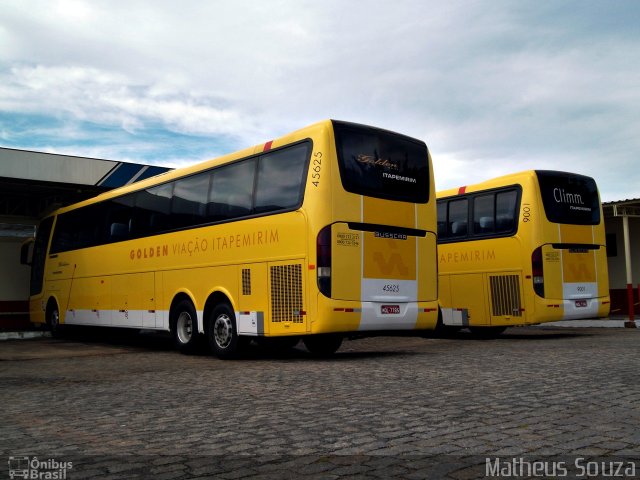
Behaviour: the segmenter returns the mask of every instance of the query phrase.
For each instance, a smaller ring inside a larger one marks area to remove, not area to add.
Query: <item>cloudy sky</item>
[[[433,156],[438,190],[463,185],[502,174],[532,168],[569,170],[595,177],[605,201],[640,197],[640,0],[608,0],[464,0],[321,0],[126,0],[2,0],[0,7],[0,146],[171,166],[185,165],[257,144],[322,119],[333,118],[380,126],[425,140]]]

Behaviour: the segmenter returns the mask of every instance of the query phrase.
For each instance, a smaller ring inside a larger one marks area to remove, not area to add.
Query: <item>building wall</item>
[[[28,325],[28,306],[30,275],[30,267],[20,264],[20,251],[23,238],[12,238],[0,237],[0,330],[21,327]]]
[[[623,221],[621,217],[610,217],[605,219],[605,227],[607,236],[609,280],[610,286],[612,305],[611,309],[612,315],[628,314],[627,286],[624,244]],[[630,242],[632,270],[632,283],[634,287],[635,302],[639,302],[638,295],[638,285],[640,285],[640,218],[629,218]],[[636,314],[640,313],[640,306],[636,304],[635,309]],[[612,246],[615,240],[615,247]]]

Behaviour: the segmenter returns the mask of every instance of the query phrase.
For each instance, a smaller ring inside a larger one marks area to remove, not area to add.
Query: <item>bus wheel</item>
[[[171,313],[171,328],[175,343],[180,352],[185,353],[193,353],[198,349],[200,337],[197,328],[197,317],[196,312],[191,302],[187,300],[181,300],[173,309]]]
[[[312,355],[319,357],[325,357],[333,355],[341,346],[343,339],[341,335],[327,334],[322,334],[303,337],[303,341],[306,347]]]
[[[473,336],[477,338],[484,339],[489,339],[496,338],[502,334],[507,328],[506,326],[501,326],[499,327],[469,327],[470,330]]]
[[[213,353],[220,359],[229,359],[237,357],[240,352],[243,343],[237,333],[235,315],[230,305],[225,303],[221,303],[214,308],[209,316],[207,333],[210,347]]]
[[[60,318],[58,305],[55,301],[51,301],[50,305],[47,310],[46,323],[53,337],[59,337],[62,332],[62,328],[60,324]]]

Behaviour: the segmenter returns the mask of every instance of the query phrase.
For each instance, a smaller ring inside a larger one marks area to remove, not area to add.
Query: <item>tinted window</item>
[[[254,208],[256,213],[290,208],[295,207],[300,203],[302,197],[304,182],[304,176],[310,151],[308,142],[288,148],[263,155],[259,159],[257,183]]]
[[[171,211],[172,223],[174,227],[179,227],[190,226],[205,223],[206,219],[206,215],[207,195],[209,190],[210,178],[210,172],[204,173],[177,180],[174,187]]]
[[[105,242],[109,243],[130,239],[133,220],[133,209],[135,202],[135,194],[129,194],[102,203],[97,205],[103,205],[106,210],[106,230],[103,237]],[[84,211],[81,208],[79,212]]]
[[[256,159],[250,159],[219,168],[214,170],[210,190],[207,213],[209,221],[222,221],[248,215],[252,209],[252,202]]]
[[[154,187],[118,197],[58,215],[50,252],[54,253],[159,234],[180,228],[194,227],[208,223],[235,219],[262,212],[279,211],[294,208],[301,202],[304,191],[306,169],[310,153],[310,142],[305,142],[217,168]]]
[[[173,188],[173,183],[169,183],[138,192],[136,196],[135,210],[132,234],[137,237],[169,230],[171,228],[170,217],[170,211]]]
[[[581,175],[550,171],[536,171],[538,177],[545,213],[550,222],[581,225],[594,225],[600,223],[600,209],[599,198],[596,183],[592,178]]]
[[[466,236],[468,230],[467,226],[468,222],[468,202],[465,198],[461,200],[456,200],[449,202],[448,232],[451,237],[455,237]]]
[[[104,209],[102,204],[95,204],[59,215],[58,215],[51,246],[51,253],[56,253],[64,251],[93,246],[102,242],[105,237],[104,227],[105,215]]]
[[[340,122],[333,122],[340,170],[343,187],[350,192],[375,197],[409,202],[426,203],[429,198],[429,176],[428,153],[426,145],[421,141],[390,132],[373,128]]]
[[[73,237],[74,233],[73,227],[74,221],[74,212],[69,212],[57,216],[56,226],[54,233],[50,250],[51,254],[73,249],[74,241]]]
[[[510,232],[516,230],[517,222],[517,203],[518,194],[516,190],[508,191],[496,193],[496,233]]]
[[[511,235],[517,231],[517,217],[519,197],[519,187],[513,186],[501,190],[489,191],[467,194],[462,197],[459,196],[438,200],[438,241],[458,241],[493,238]],[[472,223],[472,230],[469,229],[468,222],[469,213],[471,213]],[[472,212],[467,211],[471,206]]]
[[[488,195],[484,195],[478,196],[473,199],[474,207],[473,206],[474,216],[474,234],[489,234],[494,232],[495,226],[494,196],[492,193]]]

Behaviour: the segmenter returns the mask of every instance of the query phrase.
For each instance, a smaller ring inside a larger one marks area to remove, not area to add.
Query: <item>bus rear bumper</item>
[[[319,301],[318,320],[312,324],[311,333],[358,332],[430,330],[435,329],[438,316],[438,306],[436,300],[429,302],[372,302],[338,301],[325,298]]]
[[[593,298],[577,299],[548,300],[539,306],[544,310],[540,316],[541,322],[546,322],[566,320],[588,319],[601,318],[608,316],[610,307],[610,296]]]

